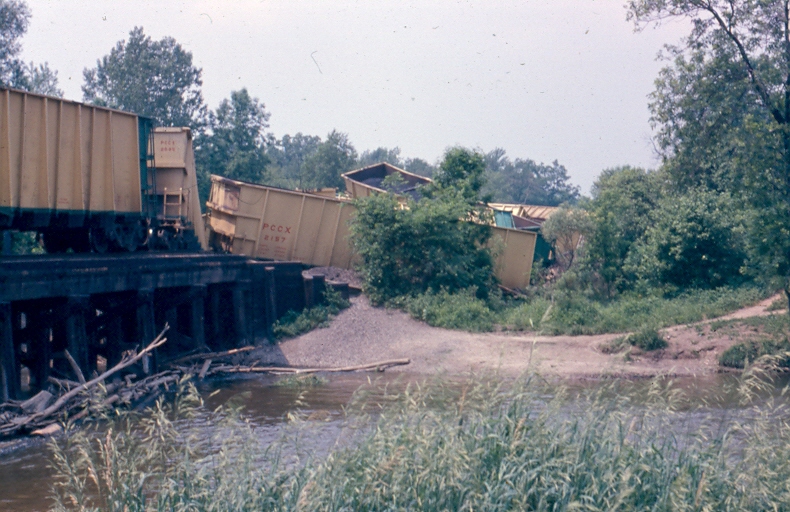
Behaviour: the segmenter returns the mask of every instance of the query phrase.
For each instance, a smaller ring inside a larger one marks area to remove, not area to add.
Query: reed
[[[53,445],[53,464],[57,471],[55,510],[333,510],[786,510],[790,501],[790,429],[785,408],[770,399],[772,360],[764,359],[744,372],[734,390],[744,408],[728,415],[712,414],[705,403],[692,411],[682,393],[665,380],[655,380],[638,405],[621,392],[628,382],[612,382],[583,391],[561,390],[530,374],[515,383],[481,378],[460,383],[440,380],[373,397],[362,389],[349,407],[342,438],[324,455],[305,455],[292,435],[274,443],[264,443],[239,411],[231,407],[205,412],[194,389],[187,385],[173,402],[161,402],[145,416],[119,412],[101,431],[82,430]],[[206,422],[211,422],[211,435],[205,439]]]

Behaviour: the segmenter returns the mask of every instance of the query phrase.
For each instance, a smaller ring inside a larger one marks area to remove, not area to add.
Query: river
[[[366,374],[329,374],[323,384],[311,387],[275,386],[276,379],[269,377],[236,379],[201,384],[199,388],[208,409],[212,409],[231,400],[243,405],[244,412],[256,428],[256,435],[275,439],[287,423],[287,415],[298,410],[307,423],[313,422],[320,427],[310,431],[318,438],[312,440],[319,448],[330,449],[342,428],[345,416],[344,409],[362,385],[371,391],[374,400],[377,392],[402,388],[406,383],[419,381],[425,377],[393,372],[379,376]],[[48,450],[46,440],[35,439],[24,442],[23,446],[6,453],[0,453],[0,510],[7,512],[47,510],[50,504],[50,487],[52,483],[52,471],[49,467]],[[685,404],[689,415],[697,414],[702,403],[706,412],[728,417],[742,409],[734,396],[721,393],[736,377],[729,375],[715,375],[702,378],[686,378],[676,381],[674,385],[685,391],[688,398]],[[638,405],[646,396],[649,381],[621,381],[616,392],[629,394],[634,404]],[[572,390],[582,390],[601,385],[595,381],[565,383]],[[782,400],[790,401],[779,393],[779,389],[788,383],[784,377],[776,385],[774,396]]]

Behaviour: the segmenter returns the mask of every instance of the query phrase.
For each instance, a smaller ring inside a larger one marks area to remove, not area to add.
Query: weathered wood
[[[396,359],[361,365],[332,368],[303,368],[281,367],[265,367],[221,366],[216,368],[210,373],[261,373],[284,374],[301,374],[324,373],[357,372],[355,371],[384,371],[386,368],[410,364],[410,359]]]
[[[200,359],[218,359],[254,350],[259,347],[251,346],[247,346],[220,352],[212,352],[193,354],[178,358],[169,362],[171,364],[177,364]]]
[[[66,314],[65,324],[67,345],[67,349],[73,359],[74,363],[79,367],[82,372],[88,373],[95,368],[95,360],[92,365],[89,360],[88,339],[86,328],[86,316],[89,311],[89,297],[85,296],[70,296],[65,306]],[[71,365],[73,361],[69,361]]]
[[[29,399],[20,404],[21,409],[27,414],[32,414],[42,412],[54,400],[54,396],[44,389]]]
[[[248,323],[250,312],[247,311],[248,293],[250,283],[246,281],[239,281],[234,285],[232,294],[233,300],[233,305],[234,327],[236,336],[234,342],[234,347],[239,347],[250,344],[250,326]]]
[[[189,294],[193,296],[190,306],[190,331],[193,342],[193,348],[199,348],[203,349],[206,347],[205,328],[205,298],[207,291],[206,286],[194,286]]]
[[[276,275],[274,267],[266,267],[264,273],[264,287],[265,291],[264,298],[264,308],[266,327],[266,334],[268,339],[273,343],[275,339],[273,331],[273,326],[277,318],[276,287]]]
[[[137,296],[137,329],[138,339],[145,340],[152,339],[155,332],[154,295],[153,290],[139,290]],[[145,354],[142,359],[143,373],[148,374],[152,373],[156,371],[156,354]]]
[[[212,362],[212,359],[206,359],[203,365],[199,374],[199,380],[203,380],[205,377],[209,369]]]
[[[0,302],[0,401],[4,402],[19,398],[20,394],[20,381],[18,365],[14,344],[13,329],[13,315],[11,303],[5,302]]]
[[[170,326],[165,326],[161,333],[145,348],[139,352],[133,357],[127,359],[95,378],[71,390],[62,396],[53,404],[43,411],[31,417],[31,421],[37,417],[47,417],[56,412],[70,399],[76,396],[81,392],[92,387],[118,372],[138,361],[166,342],[165,334]]]
[[[314,275],[313,278],[313,285],[314,305],[322,305],[325,301],[325,291],[326,287],[325,276],[321,275]]]
[[[67,349],[62,352],[70,364],[79,383],[84,385],[86,381],[84,377],[83,373],[78,364],[75,360],[71,355]]]
[[[315,305],[314,282],[314,276],[304,276],[303,281],[304,285],[305,299],[305,308],[311,308]]]

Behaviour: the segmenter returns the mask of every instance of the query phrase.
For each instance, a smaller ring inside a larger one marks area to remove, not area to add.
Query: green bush
[[[546,313],[551,304],[547,299],[541,297],[537,297],[525,302],[520,302],[512,305],[504,311],[502,323],[509,328],[515,330],[538,330],[541,326],[541,321]]]
[[[497,315],[490,308],[486,301],[477,298],[472,290],[461,291],[453,294],[443,290],[437,293],[427,292],[412,298],[404,299],[406,309],[412,317],[424,321],[432,326],[475,332],[485,332],[493,330]]]
[[[350,306],[349,302],[342,298],[341,294],[328,285],[324,293],[324,304],[304,309],[301,313],[291,310],[273,324],[273,334],[277,340],[287,338],[295,337],[320,327],[326,326],[331,318],[336,315],[342,310]]]
[[[669,286],[681,290],[692,288],[714,288],[743,281],[742,269],[746,259],[746,242],[742,216],[735,208],[729,195],[702,190],[691,190],[682,195],[664,197],[651,217],[653,221],[641,239],[632,247],[626,265],[632,267],[636,275],[658,288]]]
[[[752,286],[742,286],[737,288],[723,287],[713,290],[695,290],[673,297],[664,297],[660,295],[641,296],[634,293],[620,294],[615,299],[605,302],[595,301],[581,294],[571,294],[564,292],[558,295],[547,322],[541,327],[555,334],[596,334],[635,331],[648,324],[657,328],[694,322],[717,317],[754,303],[767,296],[770,291]]]
[[[566,333],[575,335],[595,332],[601,321],[601,312],[598,304],[579,294],[562,293],[558,295],[548,319],[546,327],[555,334]]]
[[[479,155],[456,148],[447,153],[436,183],[423,189],[423,196],[417,202],[409,198],[403,208],[396,196],[388,194],[373,195],[356,201],[357,212],[351,224],[353,245],[361,258],[360,270],[366,293],[375,305],[398,297],[419,295],[428,291],[437,292],[444,290],[453,293],[460,290],[475,289],[478,297],[484,300],[497,284],[493,275],[493,259],[488,243],[493,230],[486,222],[489,214],[476,200],[485,166]]]
[[[731,368],[742,369],[752,363],[757,359],[763,356],[776,356],[778,365],[785,368],[790,367],[790,342],[786,339],[780,341],[778,340],[763,339],[761,340],[751,340],[735,344],[723,352],[719,357],[719,362],[722,366]]]
[[[645,351],[652,351],[662,349],[668,346],[667,342],[655,328],[644,328],[627,337],[627,341],[633,346],[637,347]]]

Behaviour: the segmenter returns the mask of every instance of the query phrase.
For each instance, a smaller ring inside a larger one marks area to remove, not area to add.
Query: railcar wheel
[[[47,231],[41,234],[42,236],[44,247],[47,253],[64,253],[70,246],[70,242],[68,237],[64,235],[64,233],[60,231]]]
[[[107,233],[102,227],[98,226],[90,228],[90,246],[92,251],[101,254],[108,252],[110,245],[110,241]]]
[[[134,252],[138,246],[138,242],[134,226],[124,223],[120,223],[115,225],[113,232],[111,247],[114,251],[121,252]]]
[[[80,228],[74,230],[70,237],[69,244],[72,249],[75,253],[87,253],[91,251],[90,231],[86,228]]]

